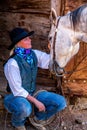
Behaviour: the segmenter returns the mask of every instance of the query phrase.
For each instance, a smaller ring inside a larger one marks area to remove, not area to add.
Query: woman
[[[11,57],[9,58],[4,67],[4,72],[10,88],[11,89],[11,93],[7,95],[6,96],[4,99],[4,103],[5,107],[8,111],[12,113],[12,125],[18,130],[26,130],[25,126],[24,125],[27,117],[29,117],[32,112],[32,104],[34,105],[35,115],[36,118],[40,120],[45,120],[49,118],[58,112],[62,110],[66,107],[66,101],[64,97],[60,95],[51,92],[45,91],[43,91],[37,94],[37,95],[35,98],[33,95],[36,89],[35,86],[36,83],[37,69],[39,67],[47,69],[49,64],[50,55],[40,51],[31,49],[32,48],[30,35],[31,36],[35,33],[32,31],[33,32],[28,32],[25,30],[21,28],[14,28],[10,33],[10,38],[12,42],[12,43],[9,47],[10,50],[13,50],[13,53]]]

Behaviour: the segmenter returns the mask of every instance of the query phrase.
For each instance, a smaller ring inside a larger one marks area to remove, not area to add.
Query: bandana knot
[[[27,49],[18,47],[16,49],[15,47],[14,53],[20,57],[26,60],[27,64],[28,63],[31,67],[33,63],[33,57],[31,51],[31,49]]]

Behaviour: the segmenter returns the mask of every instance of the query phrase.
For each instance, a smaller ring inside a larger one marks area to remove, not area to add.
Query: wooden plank
[[[61,14],[64,12],[62,12],[64,4],[62,3],[65,1],[61,0],[63,1],[59,0],[50,0],[51,2],[51,8],[54,8],[56,10],[57,16],[63,15]],[[62,6],[62,10],[61,8]]]
[[[21,13],[26,12],[30,13],[34,14],[32,13],[38,14],[39,12],[39,15],[42,11],[43,14],[48,14],[51,6],[51,1],[47,0],[26,0],[28,1],[22,0],[17,0],[13,1],[11,0],[7,1],[7,0],[5,2],[3,1],[5,0],[1,1],[0,8],[1,11],[6,12],[23,12]]]
[[[49,90],[51,87],[51,90],[53,86],[54,87],[56,88],[56,84],[57,86],[56,82],[57,84],[56,79],[53,78],[50,74],[49,70],[47,69],[43,69],[39,68],[37,76],[36,84],[40,86],[44,86],[45,90],[48,86]]]
[[[4,110],[4,108],[3,99],[0,99],[0,112]]]
[[[71,11],[75,9],[83,4],[86,4],[87,2],[87,0],[76,0],[78,1],[72,0],[66,0],[65,3],[66,1],[65,6],[65,12],[68,13],[66,12]]]

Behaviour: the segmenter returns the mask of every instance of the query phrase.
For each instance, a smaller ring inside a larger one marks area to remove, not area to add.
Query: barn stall
[[[46,52],[49,53],[48,44],[48,35],[50,30],[51,22],[51,8],[53,7],[56,11],[58,16],[66,14],[69,11],[71,11],[75,9],[81,5],[87,3],[86,0],[77,0],[79,1],[71,0],[72,1],[66,0],[41,0],[43,1],[37,0],[31,0],[33,1],[27,0],[28,1],[22,0],[17,0],[13,1],[9,0],[1,0],[0,3],[0,53],[0,78],[1,92],[5,91],[7,82],[6,81],[3,72],[3,63],[8,59],[9,55],[9,50],[7,49],[11,41],[10,40],[8,34],[9,30],[10,30],[15,27],[21,27],[25,28],[30,31],[33,30],[35,31],[35,34],[32,39],[33,48],[36,49],[38,49]],[[37,79],[37,88],[40,89],[46,89],[50,91],[56,91],[54,92],[60,93],[61,90],[59,89],[62,89],[62,91],[65,96],[68,95],[68,97],[77,96],[87,96],[87,69],[86,64],[87,60],[87,46],[85,43],[81,43],[80,45],[80,49],[77,55],[72,58],[65,68],[66,71],[71,71],[71,73],[62,77],[62,79],[50,74],[50,71],[48,70],[43,70],[39,68]],[[73,69],[73,73],[72,71]]]

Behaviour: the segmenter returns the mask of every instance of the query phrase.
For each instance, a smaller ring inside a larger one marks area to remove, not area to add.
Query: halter
[[[56,76],[61,77],[64,75],[61,73],[60,74],[60,70],[63,72],[65,72],[63,68],[60,67],[57,63],[55,59],[56,55],[55,57],[55,45],[57,33],[58,29],[57,30],[59,22],[59,21],[61,17],[59,17],[57,21],[57,23],[54,37],[53,44],[53,64],[54,74],[55,72]]]

